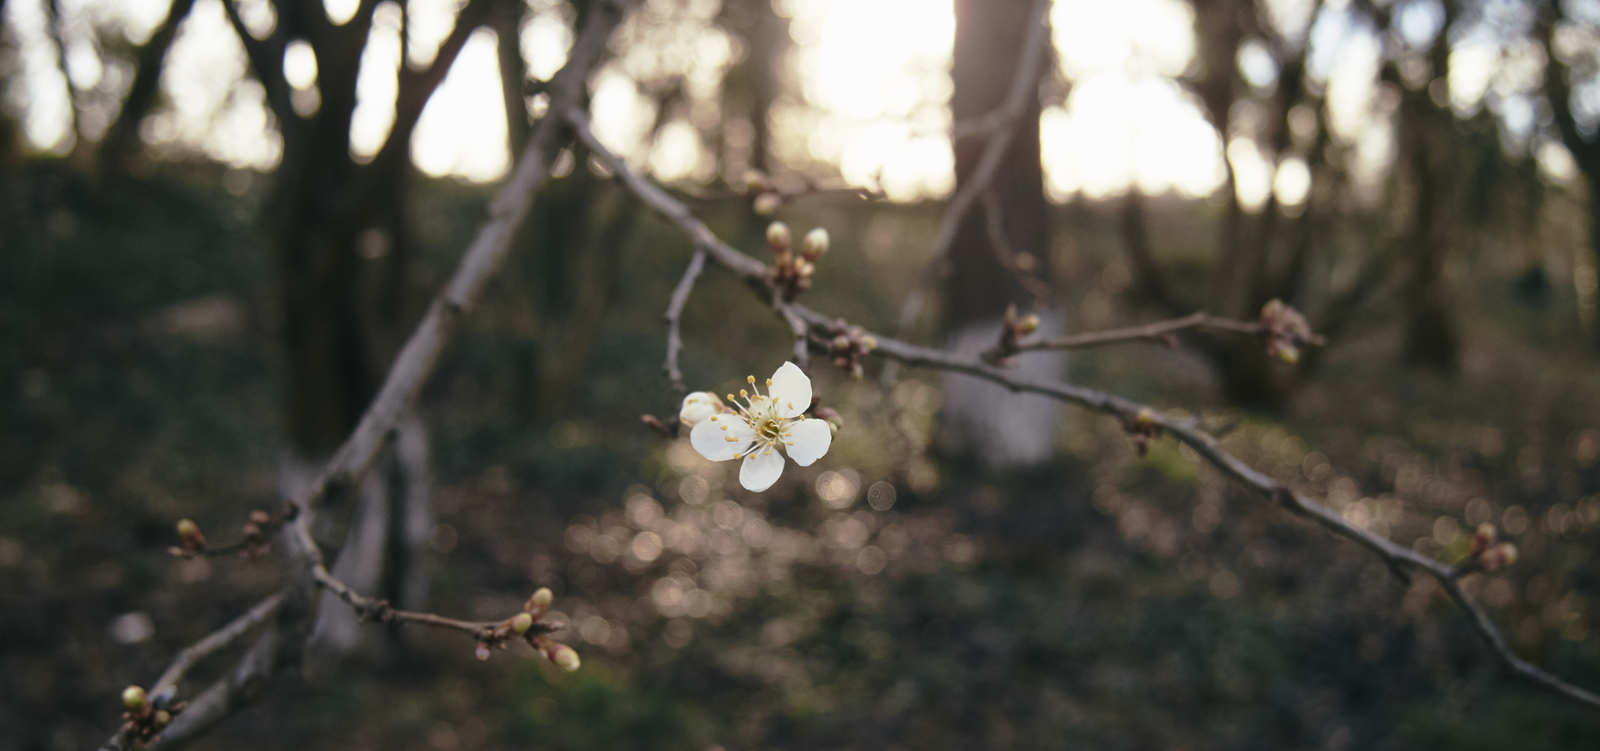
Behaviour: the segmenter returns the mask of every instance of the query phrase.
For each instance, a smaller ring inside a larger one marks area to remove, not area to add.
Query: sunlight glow
[[[1053,39],[1064,73],[1073,79],[1097,74],[1134,71],[1174,77],[1184,72],[1194,54],[1194,14],[1188,4],[1177,0],[1124,0],[1118,3],[1099,0],[1055,0],[1051,13]]]
[[[373,158],[382,147],[393,126],[395,118],[395,99],[398,88],[398,71],[401,60],[401,14],[397,5],[385,3],[376,8],[368,42],[363,51],[356,84],[356,105],[351,119],[350,146],[352,155],[358,162],[365,162]]]
[[[358,0],[323,0],[324,9],[329,20],[335,25],[342,25],[349,22],[354,16],[359,6]]]
[[[310,44],[303,40],[293,40],[285,47],[283,61],[284,77],[291,87],[298,89],[309,88],[316,83],[318,70],[316,55]]]
[[[180,29],[169,53],[161,85],[169,107],[148,118],[141,133],[157,147],[195,148],[208,157],[235,167],[268,168],[281,157],[282,143],[269,125],[264,92],[258,82],[245,78],[246,63],[243,49],[231,28],[219,0],[198,0]]]
[[[948,85],[936,81],[947,67],[954,34],[954,14],[949,0],[876,0],[870,3],[853,0],[814,0],[794,4],[793,36],[803,47],[800,64],[805,73],[802,84],[808,100],[843,117],[861,120],[883,117],[904,118],[928,100],[938,101],[948,97]]]
[[[1065,108],[1052,107],[1043,112],[1041,137],[1048,187],[1052,201],[1067,201],[1076,191],[1096,199],[1122,192],[1134,180],[1144,193],[1173,190],[1190,197],[1207,195],[1224,181],[1219,140],[1194,103],[1185,97],[1169,79],[1143,76],[1134,80],[1120,74],[1094,75],[1075,86]]]
[[[1184,0],[1055,0],[1050,13],[1057,62],[1071,86],[1045,85],[1043,92],[1068,91],[1065,101],[1044,101],[1040,140],[1050,198],[1113,195],[1135,184],[1143,191],[1205,196],[1224,183],[1224,152],[1237,171],[1239,195],[1254,207],[1273,194],[1288,206],[1304,200],[1310,170],[1292,155],[1265,155],[1242,126],[1224,144],[1177,78],[1193,72],[1196,14]],[[848,184],[882,190],[895,201],[945,197],[955,187],[949,137],[950,59],[955,23],[952,0],[773,0],[774,11],[789,18],[793,47],[778,62],[795,84],[774,102],[770,116],[775,154],[791,169],[838,173]],[[722,27],[718,2],[649,2],[619,31],[618,55],[594,75],[593,120],[600,140],[668,181],[711,178],[719,154],[734,162],[753,125],[721,108],[725,73],[742,57],[764,54]],[[260,86],[249,80],[241,47],[217,0],[198,0],[169,55],[161,105],[141,130],[157,151],[200,153],[233,166],[271,168],[282,153]],[[1334,138],[1347,144],[1357,189],[1372,186],[1392,156],[1392,93],[1375,83],[1382,41],[1338,4],[1328,4],[1311,29],[1307,0],[1267,0],[1268,22],[1293,38],[1311,40],[1310,77],[1324,89]],[[431,101],[409,147],[417,166],[426,173],[492,181],[505,173],[510,159],[493,33],[477,31]],[[386,0],[379,3],[361,66],[350,146],[357,160],[371,159],[392,128],[397,69],[429,65],[452,26],[463,0]],[[32,149],[65,154],[75,137],[66,83],[45,27],[44,0],[13,0],[5,5],[6,24],[19,45],[18,74],[7,81],[4,95]],[[1543,62],[1536,48],[1504,49],[1496,39],[1467,36],[1453,50],[1450,68],[1452,105],[1463,115],[1488,102],[1510,130],[1530,133],[1540,115],[1520,91],[1537,84]],[[518,40],[531,77],[546,79],[563,63],[573,38],[571,13],[563,2],[532,0]],[[168,7],[164,0],[60,0],[71,24],[123,29],[133,41],[148,37]],[[121,96],[132,74],[126,63],[101,61],[93,48],[69,37],[65,59],[73,84],[96,91],[85,102]],[[299,112],[316,110],[317,57],[305,42],[293,42],[283,63]],[[1266,49],[1250,42],[1240,54],[1240,68],[1254,85],[1267,86],[1278,71]],[[236,0],[244,24],[259,38],[278,23],[267,0]],[[1435,13],[1416,9],[1399,21],[1407,40],[1425,40],[1438,31]],[[106,126],[111,110],[86,105],[78,120],[91,140]],[[353,0],[322,0],[330,17],[346,21],[358,4]],[[652,134],[664,93],[681,82],[683,92]],[[401,49],[400,2],[408,9],[407,49]],[[1250,108],[1242,106],[1238,123],[1249,124]]]
[[[20,120],[25,137],[33,149],[62,153],[71,147],[73,135],[70,131],[71,115],[66,79],[56,64],[53,48],[46,33],[46,20],[42,3],[10,2],[4,8],[6,26],[19,42],[21,74],[6,81],[5,95],[13,110],[21,113]]]
[[[481,28],[469,38],[446,77],[422,113],[412,143],[412,155],[417,167],[426,174],[436,177],[453,174],[477,181],[496,181],[507,172],[510,164],[504,108],[501,96],[495,34]]]

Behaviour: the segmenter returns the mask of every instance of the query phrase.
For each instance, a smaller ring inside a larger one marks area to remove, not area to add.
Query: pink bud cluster
[[[1267,338],[1267,356],[1292,364],[1298,362],[1301,346],[1308,344],[1319,345],[1323,343],[1323,338],[1313,332],[1305,317],[1294,308],[1277,299],[1272,299],[1261,308],[1259,322]]]
[[[844,319],[837,319],[828,332],[831,336],[826,342],[826,350],[836,366],[851,373],[853,377],[860,378],[864,375],[863,359],[877,348],[878,342],[876,338],[864,331],[861,327],[848,324]]]
[[[806,234],[798,248],[792,247],[792,237],[789,227],[780,220],[769,225],[766,234],[766,240],[775,258],[773,281],[789,297],[810,287],[818,259],[828,251],[830,243],[829,235],[824,228],[814,228]]]
[[[553,601],[553,593],[549,588],[541,587],[532,594],[521,611],[481,633],[474,651],[478,660],[487,660],[494,648],[506,648],[512,639],[522,639],[551,662],[567,672],[575,671],[581,666],[581,661],[575,649],[563,643],[550,639],[547,634],[555,628],[542,623],[540,619],[547,614]]]
[[[124,708],[122,734],[132,747],[140,747],[158,740],[161,733],[186,706],[184,702],[159,705],[148,697],[144,688],[137,685],[129,685],[122,691],[121,700]]]

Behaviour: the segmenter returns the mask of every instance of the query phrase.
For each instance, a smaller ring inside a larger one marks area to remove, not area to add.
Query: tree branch
[[[567,139],[567,122],[561,117],[549,117],[541,121],[517,163],[514,172],[492,201],[487,219],[450,278],[393,363],[383,385],[359,423],[312,484],[287,504],[279,540],[296,583],[272,604],[260,606],[223,629],[227,638],[207,639],[197,659],[217,650],[269,616],[258,611],[280,611],[295,618],[265,632],[229,675],[198,696],[163,732],[159,747],[176,746],[198,735],[252,699],[281,663],[304,644],[315,589],[326,589],[363,613],[482,635],[485,624],[389,608],[386,604],[355,592],[327,570],[322,552],[308,532],[314,510],[335,490],[354,486],[367,471],[403,415],[410,411],[462,315],[470,311],[509,252],[512,237],[528,213],[534,197],[549,177],[549,167]],[[561,112],[583,102],[588,75],[599,59],[631,0],[603,0],[594,4],[562,70],[551,80],[551,105]],[[106,744],[109,749],[125,748],[122,732]],[[244,31],[230,3],[225,3],[237,30]],[[188,669],[180,654],[176,676]]]
[[[458,13],[453,27],[441,44],[433,60],[423,70],[412,70],[404,64],[405,57],[402,52],[394,123],[389,135],[373,160],[374,163],[387,163],[409,153],[411,138],[422,111],[434,92],[444,79],[466,43],[477,29],[491,20],[489,14],[491,3],[487,0],[471,0]],[[514,147],[523,146],[519,141]]]
[[[269,107],[279,122],[281,128],[288,128],[298,120],[290,99],[289,88],[282,71],[282,60],[287,41],[281,33],[281,29],[275,29],[274,34],[265,40],[258,39],[251,34],[239,13],[236,0],[222,0],[221,4],[229,22],[244,49],[251,68],[257,79],[263,86]]]
[[[564,140],[566,125],[560,116],[542,119],[516,165],[514,172],[489,205],[490,219],[481,226],[451,279],[447,282],[395,360],[379,392],[356,427],[320,475],[294,504],[308,509],[317,505],[333,488],[350,486],[370,466],[391,430],[410,406],[436,365],[461,316],[472,309],[485,286],[509,254],[512,238],[526,217],[534,196],[549,178],[549,169]],[[550,84],[551,103],[563,111],[578,104],[585,93],[587,74],[603,52],[611,29],[620,20],[622,0],[600,3],[612,12],[595,14],[608,20],[592,22],[574,45],[567,64]]]
[[[671,296],[664,317],[667,327],[666,353],[663,368],[671,388],[681,396],[686,394],[688,390],[679,367],[679,357],[682,347],[680,328],[680,318],[697,279],[704,268],[705,254],[704,250],[696,250]]]
[[[1207,329],[1244,334],[1264,334],[1269,330],[1259,322],[1237,320],[1213,316],[1204,312],[1196,312],[1186,316],[1147,324],[1065,336],[1053,339],[1034,339],[1020,341],[1015,348],[1019,351],[1083,349],[1136,341],[1165,342],[1170,335],[1180,331],[1192,329]],[[1321,344],[1321,336],[1308,343]]]
[[[102,169],[118,169],[130,155],[138,139],[138,130],[144,118],[151,110],[157,99],[160,78],[166,57],[179,27],[192,8],[195,0],[172,0],[166,17],[136,53],[134,78],[116,118],[107,131],[98,149],[98,156]]]
[[[1463,593],[1458,579],[1474,569],[1449,565],[1374,534],[1347,521],[1337,511],[1265,474],[1220,447],[1218,439],[1205,431],[1195,421],[1167,418],[1146,405],[1119,396],[1067,383],[1034,380],[984,362],[979,358],[913,345],[888,336],[866,332],[876,340],[875,353],[901,364],[970,375],[1004,386],[1014,392],[1039,394],[1077,407],[1118,418],[1123,424],[1170,434],[1230,478],[1258,494],[1369,550],[1396,571],[1418,571],[1438,581],[1449,597],[1467,614],[1473,627],[1492,654],[1519,679],[1589,707],[1600,708],[1600,695],[1564,680],[1516,655],[1488,614]],[[768,267],[722,241],[680,203],[629,168],[626,163],[602,147],[587,130],[587,119],[581,112],[570,112],[567,117],[598,159],[646,204],[690,237],[709,259],[759,289],[770,288]],[[789,302],[786,315],[796,315],[814,330],[829,331],[838,319]]]

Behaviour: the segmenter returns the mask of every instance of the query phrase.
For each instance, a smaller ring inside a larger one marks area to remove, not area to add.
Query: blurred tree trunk
[[[1242,305],[1242,301],[1236,299],[1243,270],[1239,261],[1243,251],[1244,209],[1237,191],[1236,172],[1227,152],[1232,129],[1232,112],[1238,90],[1237,57],[1244,35],[1244,6],[1240,0],[1195,0],[1197,54],[1200,72],[1189,82],[1198,95],[1207,118],[1216,131],[1223,150],[1224,182],[1220,189],[1225,202],[1224,214],[1218,229],[1216,260],[1209,297],[1226,315]]]
[[[1558,53],[1554,40],[1557,24],[1566,21],[1560,3],[1550,2],[1539,7],[1538,29],[1548,61],[1543,78],[1544,93],[1562,143],[1568,149],[1585,181],[1589,196],[1591,258],[1590,289],[1586,291],[1592,299],[1600,299],[1600,132],[1592,129],[1586,134],[1580,128],[1572,106],[1573,95],[1572,88],[1573,63]],[[1600,321],[1591,321],[1593,345],[1600,350]],[[1582,62],[1591,66],[1596,62],[1594,50],[1589,50],[1590,59]]]
[[[395,119],[387,140],[369,162],[359,163],[351,156],[350,126],[356,104],[356,83],[378,1],[362,0],[351,19],[334,25],[318,0],[280,0],[274,5],[279,21],[267,39],[250,35],[232,2],[223,5],[278,122],[284,146],[282,159],[263,209],[262,224],[276,248],[284,350],[288,370],[286,415],[292,450],[285,461],[282,485],[291,496],[314,477],[322,459],[338,446],[362,415],[399,343],[407,317],[404,292],[413,239],[407,220],[411,181],[410,142],[422,110],[474,30],[487,21],[488,0],[470,0],[428,66],[416,70],[402,61],[395,103]],[[414,609],[423,591],[421,564],[429,524],[426,431],[414,418],[398,432],[395,447],[345,498],[354,500],[352,519],[334,565],[334,572],[357,589]],[[312,643],[319,652],[346,653],[362,644],[362,631],[349,607],[321,607]],[[305,40],[316,54],[315,111],[300,115],[293,103],[312,92],[293,92],[283,74],[283,52],[293,40]]]
[[[1014,131],[988,189],[996,200],[986,202],[1001,211],[996,224],[1008,248],[997,248],[982,200],[958,225],[943,283],[943,327],[953,348],[976,352],[993,345],[999,335],[1001,315],[1009,304],[1024,310],[1032,307],[1032,295],[1014,272],[999,261],[1001,253],[1028,253],[1037,261],[1036,274],[1046,274],[1049,240],[1039,141],[1040,102],[1035,90],[1018,118],[1001,126]],[[1033,67],[1022,55],[1033,23],[1041,23],[1030,0],[957,0],[951,108],[954,122],[973,122],[998,110],[1018,76],[1037,77],[1043,66]],[[953,454],[974,456],[989,467],[1025,465],[1044,461],[1053,453],[1053,438],[1060,414],[1053,405],[1011,395],[1000,399],[997,387],[961,375],[946,378],[946,399],[941,424],[940,447]],[[972,181],[979,160],[991,140],[1002,136],[998,128],[955,141],[956,191],[960,191]],[[1035,353],[1019,360],[1017,366],[1042,378],[1061,368],[1061,358]]]
[[[514,244],[525,251],[514,254],[511,269],[536,294],[519,299],[515,327],[521,341],[516,354],[516,410],[531,419],[552,417],[571,407],[573,394],[587,368],[589,354],[607,317],[603,314],[617,294],[622,249],[629,239],[640,215],[624,197],[616,193],[591,170],[589,153],[576,143],[567,154],[573,165],[569,174],[551,181],[535,200],[529,220],[524,223]],[[527,76],[518,52],[515,61],[502,41],[502,81],[511,133],[529,133],[533,124],[528,115],[519,81]],[[669,86],[658,104],[658,117],[647,138],[652,138],[667,121],[677,89]],[[573,1],[579,28],[590,9],[589,0]],[[511,11],[498,22],[509,29],[508,16],[522,14],[521,5],[513,3]]]
[[[1453,114],[1446,109],[1449,98],[1449,37],[1457,16],[1457,3],[1445,2],[1445,17],[1428,51],[1429,79],[1414,87],[1407,87],[1389,64],[1384,76],[1402,91],[1400,114],[1401,158],[1407,160],[1413,175],[1413,200],[1411,246],[1413,266],[1407,282],[1405,298],[1407,317],[1403,360],[1409,364],[1447,373],[1455,372],[1459,366],[1460,338],[1444,270],[1447,252],[1451,244],[1450,228],[1454,221],[1456,170],[1462,144]]]
[[[528,114],[525,91],[529,82],[527,70],[520,48],[520,30],[526,8],[525,3],[499,2],[491,13],[491,22],[497,38],[497,57],[502,89],[502,98],[507,124],[508,140],[513,153],[519,153],[531,132],[531,122]]]

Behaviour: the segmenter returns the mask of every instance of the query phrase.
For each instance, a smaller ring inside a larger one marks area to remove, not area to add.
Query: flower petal
[[[683,400],[679,415],[680,424],[691,427],[719,413],[721,401],[715,394],[703,391],[689,394]]]
[[[800,466],[809,466],[827,453],[831,444],[832,431],[826,421],[818,419],[804,419],[792,425],[785,435],[785,449],[790,459]]]
[[[731,414],[724,413],[712,416],[695,425],[690,434],[691,444],[696,451],[706,458],[713,461],[726,461],[735,458],[755,441],[755,433],[743,419]]]
[[[772,486],[781,475],[785,462],[783,456],[772,447],[764,447],[752,453],[745,458],[740,471],[740,482],[743,487],[752,492],[761,492]]]
[[[769,392],[775,404],[774,408],[778,416],[785,418],[792,418],[801,414],[810,407],[813,394],[810,378],[797,366],[791,362],[785,362],[772,376]]]

